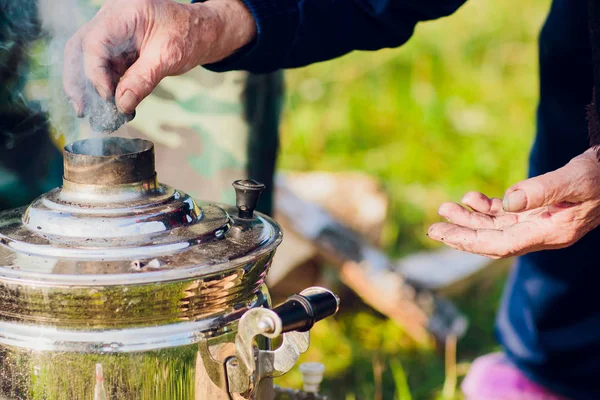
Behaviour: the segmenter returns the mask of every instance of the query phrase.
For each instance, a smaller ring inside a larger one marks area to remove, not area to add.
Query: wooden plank
[[[406,277],[410,281],[422,287],[435,291],[441,291],[450,286],[462,281],[467,280],[474,275],[490,266],[493,261],[489,258],[448,248],[443,248],[440,250],[421,252],[405,257],[396,261],[395,265],[395,269]]]

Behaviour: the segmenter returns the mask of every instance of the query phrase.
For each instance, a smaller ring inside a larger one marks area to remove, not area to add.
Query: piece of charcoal
[[[89,122],[93,130],[97,132],[107,133],[111,133],[119,129],[124,124],[132,120],[135,114],[126,115],[120,112],[116,106],[114,100],[108,101],[101,99],[96,99],[86,109]]]

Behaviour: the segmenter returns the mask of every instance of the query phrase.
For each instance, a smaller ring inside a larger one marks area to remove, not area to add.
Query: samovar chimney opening
[[[119,137],[97,137],[78,141],[68,144],[64,150],[64,179],[73,183],[91,185],[118,185],[134,183],[154,178],[156,174],[155,169],[154,146],[152,142],[140,139],[131,139]]]

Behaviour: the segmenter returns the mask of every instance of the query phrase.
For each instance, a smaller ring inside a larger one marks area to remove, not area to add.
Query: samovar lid
[[[126,284],[175,280],[228,270],[271,254],[282,240],[280,226],[268,217],[253,211],[263,186],[252,180],[236,181],[237,205],[231,206],[199,202],[182,192],[158,182],[154,166],[154,146],[150,141],[117,137],[83,139],[64,148],[64,173],[63,186],[46,193],[26,207],[0,213],[0,278],[5,279],[29,279],[46,281],[53,284],[88,285]]]

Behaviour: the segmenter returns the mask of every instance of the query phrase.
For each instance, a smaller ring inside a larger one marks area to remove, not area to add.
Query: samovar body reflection
[[[282,234],[279,225],[269,218],[253,211],[263,185],[250,180],[236,181],[237,207],[198,202],[180,191],[159,183],[154,169],[154,150],[151,141],[113,137],[75,142],[65,148],[65,170],[63,186],[49,192],[25,208],[0,213],[0,398],[61,400],[122,399],[174,400],[271,399],[274,395],[272,379],[290,370],[308,346],[308,331],[314,322],[337,312],[338,298],[323,288],[310,288],[273,309],[264,281]],[[280,346],[272,348],[271,339],[279,337]]]

